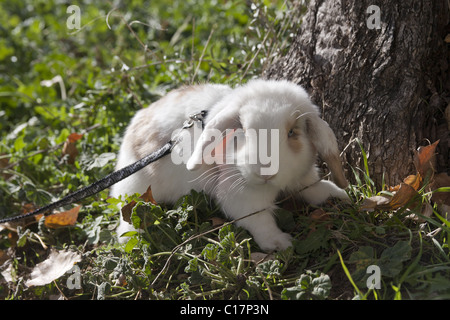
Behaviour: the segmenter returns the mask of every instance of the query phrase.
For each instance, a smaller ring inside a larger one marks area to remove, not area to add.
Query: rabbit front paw
[[[255,236],[255,240],[261,249],[267,252],[284,250],[292,245],[292,239],[291,235],[281,232],[272,234],[266,234],[256,237]]]

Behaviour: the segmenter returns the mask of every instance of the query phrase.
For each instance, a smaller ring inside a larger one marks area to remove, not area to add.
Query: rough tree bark
[[[356,143],[349,144],[356,137],[360,139],[368,155],[370,172],[375,181],[380,184],[384,172],[386,182],[391,185],[396,184],[408,175],[415,173],[413,162],[413,151],[420,145],[440,139],[438,150],[438,171],[448,171],[449,155],[449,137],[445,109],[450,104],[449,44],[444,41],[449,31],[449,2],[445,0],[422,0],[400,1],[378,0],[311,0],[298,33],[287,54],[276,61],[264,74],[265,78],[288,79],[304,86],[311,95],[314,102],[322,109],[324,118],[336,133],[341,149],[348,145],[343,162],[362,168],[360,148]],[[376,28],[376,11],[367,10],[372,5],[379,7],[380,29]]]

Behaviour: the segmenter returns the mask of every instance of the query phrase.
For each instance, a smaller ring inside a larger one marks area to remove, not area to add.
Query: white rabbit
[[[319,117],[318,108],[312,104],[305,90],[299,86],[287,81],[253,80],[246,84],[233,89],[227,86],[208,84],[186,87],[171,92],[163,98],[137,113],[126,131],[119,155],[117,169],[133,163],[159,148],[174,136],[175,131],[183,138],[173,149],[172,154],[161,159],[113,186],[112,197],[127,194],[142,193],[151,185],[153,196],[159,203],[172,203],[192,189],[208,193],[219,203],[224,213],[231,219],[240,218],[258,210],[263,211],[235,223],[249,231],[260,248],[266,251],[285,249],[291,245],[291,236],[279,229],[273,216],[274,202],[281,192],[297,193],[309,203],[318,204],[330,197],[348,199],[346,192],[330,181],[320,180],[315,164],[318,153],[329,166],[334,181],[342,188],[348,186],[340,162],[336,139],[328,124]],[[190,116],[203,110],[207,111],[204,130],[196,137],[194,125],[191,129],[178,130]],[[118,235],[133,229],[131,225],[121,219]],[[180,163],[181,156],[187,161]],[[218,139],[217,132],[221,134]]]

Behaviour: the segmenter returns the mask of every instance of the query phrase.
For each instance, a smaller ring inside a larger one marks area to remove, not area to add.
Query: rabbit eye
[[[294,129],[290,129],[288,133],[288,137],[293,137],[295,134]]]

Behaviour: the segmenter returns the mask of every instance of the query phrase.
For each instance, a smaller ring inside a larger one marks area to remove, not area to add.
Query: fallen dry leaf
[[[332,224],[330,216],[326,211],[320,208],[318,208],[313,211],[309,216],[311,222],[308,227],[310,230],[307,236],[308,237],[315,232],[316,232],[317,228],[315,228],[319,225],[323,225],[325,228],[330,229],[332,228]]]
[[[265,261],[270,260],[275,258],[276,257],[272,254],[270,254],[259,252],[252,252],[250,255],[250,261],[254,262],[255,264],[259,264]]]
[[[2,268],[0,268],[0,275],[3,276],[4,280],[7,282],[16,282],[18,276],[14,270],[14,266],[13,259],[8,259],[2,264]]]
[[[404,182],[412,187],[417,191],[420,187],[422,183],[422,178],[420,174],[419,173],[416,175],[411,175],[406,178],[405,178]]]
[[[63,275],[72,268],[75,263],[81,261],[81,255],[78,253],[70,251],[58,251],[53,249],[48,258],[44,261],[36,265],[32,271],[30,275],[30,279],[25,283],[28,287],[35,286],[40,286],[45,285],[57,279]]]
[[[411,186],[405,183],[401,183],[397,191],[395,191],[393,197],[383,196],[375,196],[365,199],[360,207],[361,210],[368,211],[372,211],[376,209],[385,210],[394,210],[404,206],[407,204],[417,195],[417,191]]]
[[[213,217],[209,219],[207,219],[211,221],[212,227],[216,227],[224,224],[226,221],[225,219],[218,217]]]
[[[83,136],[83,134],[73,133],[72,133],[68,136],[67,140],[72,143],[76,142],[76,141],[81,139]]]
[[[153,197],[152,193],[151,186],[149,186],[146,191],[146,192],[141,195],[140,198],[144,200],[145,202],[149,202],[155,205],[157,204],[156,200]]]
[[[430,170],[432,170],[436,167],[435,162],[435,150],[440,140],[438,140],[432,144],[428,146],[423,147],[419,147],[417,151],[415,152],[414,163],[417,171],[422,177],[426,177]]]
[[[131,224],[131,216],[133,207],[136,205],[136,200],[135,202],[134,200],[122,207],[121,211],[123,220]]]
[[[434,175],[435,161],[435,151],[439,141],[439,140],[428,146],[420,147],[415,153],[414,158],[414,162],[417,172],[415,175],[410,175],[404,179],[402,183],[393,187],[389,187],[388,190],[393,193],[393,197],[385,196],[376,196],[365,199],[364,200],[360,208],[361,210],[372,211],[376,209],[387,210],[394,210],[403,207],[411,202],[418,194],[417,190],[419,190],[423,185],[424,177],[431,177],[432,185],[436,179],[444,181],[445,177],[438,175]],[[425,217],[429,215],[430,208],[426,207],[421,209]],[[448,194],[444,194],[440,193],[437,197],[441,196],[448,197]],[[444,184],[449,184],[449,181],[445,180]],[[441,186],[437,184],[435,189]]]
[[[311,224],[309,226],[310,230],[311,229],[310,233],[316,230],[316,225],[318,224],[322,224],[326,222],[325,227],[327,228],[331,228],[331,223],[329,222],[331,219],[328,213],[323,210],[324,209],[319,208],[315,210],[314,210],[309,216],[311,220]]]
[[[132,210],[136,204],[136,200],[135,202],[134,200],[122,207],[122,214],[123,220],[129,223],[132,223],[131,218]],[[152,195],[151,186],[149,186],[146,192],[142,194],[139,198],[144,200],[145,202],[149,202],[155,205],[157,204],[156,200],[154,199]]]
[[[439,140],[428,146],[423,147],[419,147],[417,151],[415,151],[414,158],[414,164],[418,173],[414,175],[410,175],[403,180],[403,184],[404,183],[411,186],[414,190],[419,190],[422,185],[423,179],[428,174],[434,173],[435,163],[435,150],[439,141]],[[398,185],[393,187],[389,187],[389,191],[394,192],[399,190],[400,185]]]
[[[22,214],[26,214],[32,212],[38,208],[33,204],[31,203],[27,203],[22,205]]]
[[[81,205],[78,206],[73,208],[67,211],[53,214],[46,217],[44,223],[46,227],[53,229],[59,228],[60,227],[71,226],[75,224],[77,220],[79,211],[80,211]],[[35,216],[36,220],[38,221],[42,218],[42,214]]]
[[[314,221],[324,221],[329,220],[329,218],[327,214],[323,209],[319,208],[315,210],[310,214],[310,218]]]
[[[76,147],[76,141],[82,138],[84,136],[81,134],[73,133],[68,136],[68,137],[63,146],[62,151],[63,156],[68,155],[68,163],[73,165],[78,154],[78,150]]]
[[[401,183],[399,189],[390,200],[388,203],[379,205],[379,209],[394,210],[404,206],[409,202],[417,195],[417,191],[411,186],[405,183]]]

